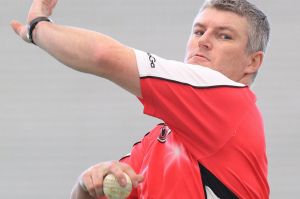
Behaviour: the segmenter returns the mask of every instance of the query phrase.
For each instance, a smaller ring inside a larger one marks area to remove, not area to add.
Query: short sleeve
[[[152,54],[136,50],[136,55],[140,77],[142,97],[139,98],[144,106],[144,113],[161,119],[179,136],[184,144],[195,156],[200,157],[207,156],[219,149],[233,136],[242,116],[249,105],[254,103],[253,95],[249,91],[248,87],[242,84],[232,81],[222,74],[209,68],[198,65],[193,65],[171,60],[164,59]]]

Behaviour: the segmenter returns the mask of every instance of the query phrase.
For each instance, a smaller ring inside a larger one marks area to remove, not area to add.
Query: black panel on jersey
[[[215,195],[222,199],[238,199],[238,197],[230,190],[217,178],[207,169],[202,165],[199,162],[199,166],[202,180],[203,184],[203,188],[205,192],[205,195],[207,195],[206,193],[205,186],[207,186],[213,191]]]

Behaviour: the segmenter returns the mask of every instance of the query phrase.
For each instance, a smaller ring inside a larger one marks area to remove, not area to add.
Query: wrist
[[[50,23],[52,22],[48,17],[40,16],[42,17],[38,17],[34,19],[31,21],[30,22],[28,26],[27,35],[28,40],[32,43],[35,44],[33,37],[33,33],[39,23],[44,22]]]

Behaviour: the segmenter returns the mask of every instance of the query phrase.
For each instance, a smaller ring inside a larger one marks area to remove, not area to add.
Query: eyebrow
[[[221,30],[227,30],[237,34],[238,33],[236,29],[230,26],[218,26],[214,29]],[[193,28],[198,28],[196,27],[202,28],[206,28],[206,26],[204,24],[200,23],[195,23],[193,26]]]

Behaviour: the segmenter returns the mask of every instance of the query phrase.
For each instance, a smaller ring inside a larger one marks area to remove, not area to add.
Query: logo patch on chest
[[[169,126],[164,125],[161,129],[160,135],[158,136],[157,140],[161,143],[165,143],[167,139],[167,136],[170,134],[171,130],[167,127]]]

